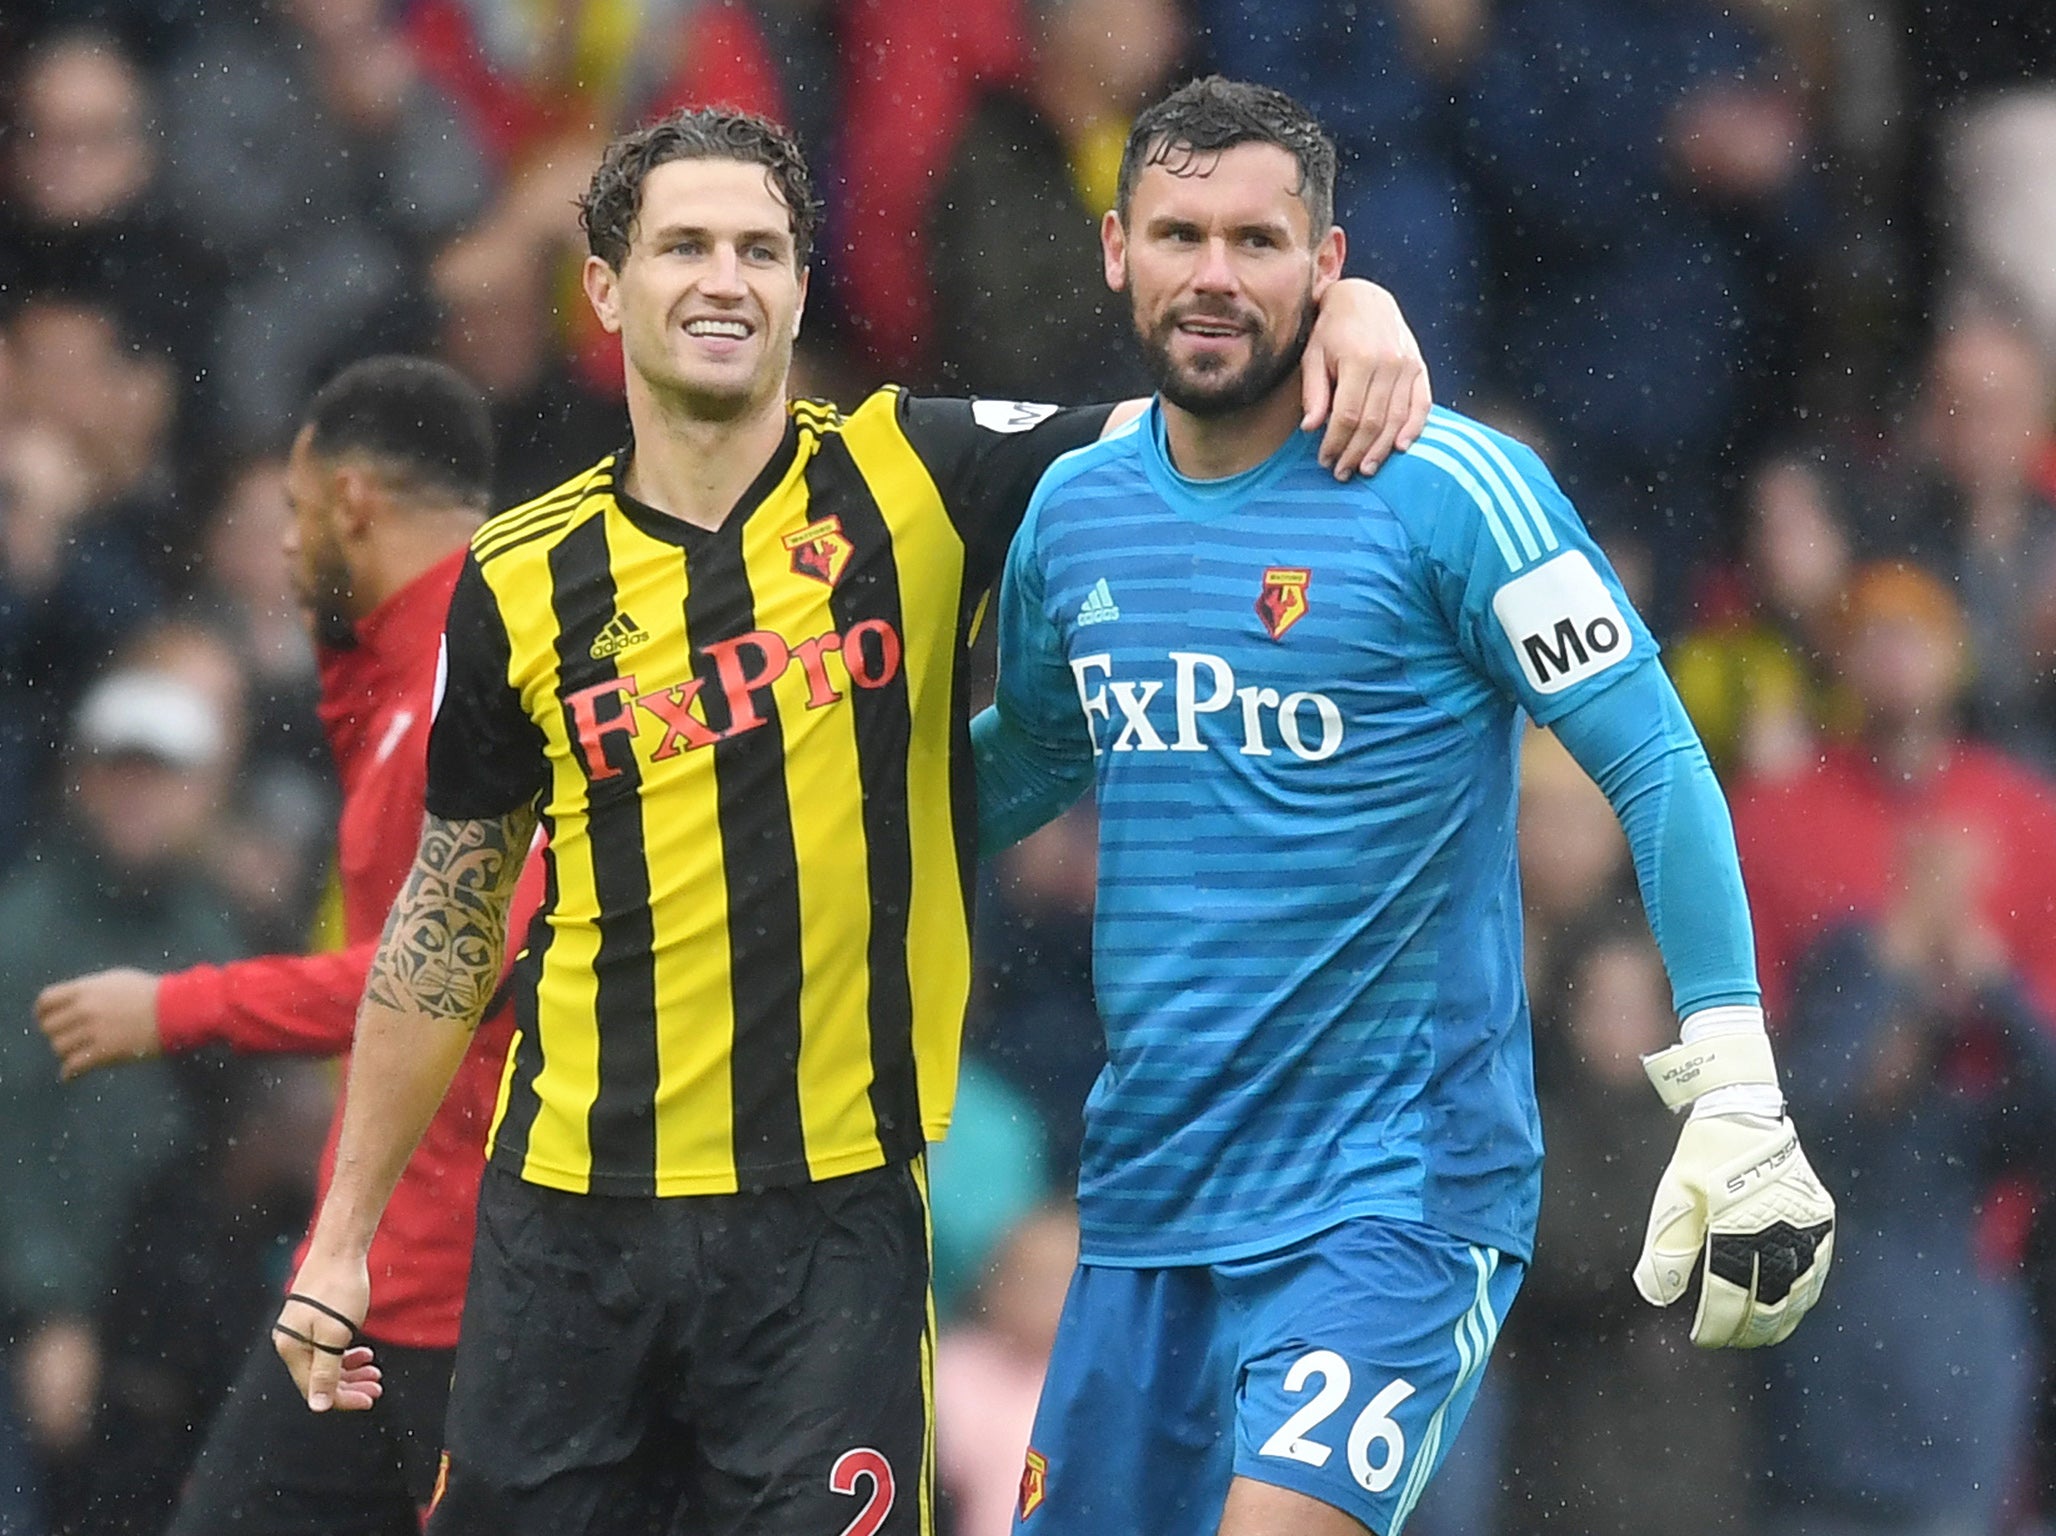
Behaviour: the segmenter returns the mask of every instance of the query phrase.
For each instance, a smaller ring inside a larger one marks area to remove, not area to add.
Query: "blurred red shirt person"
[[[307,956],[269,956],[171,973],[156,982],[157,1029],[165,1052],[220,1044],[242,1052],[341,1056],[348,1051],[373,949],[411,861],[425,790],[426,746],[441,629],[462,557],[461,548],[402,589],[357,625],[355,646],[320,648],[321,716],[343,790],[336,849],[345,948]],[[454,1349],[468,1268],[483,1150],[511,1028],[511,1008],[503,1005],[484,1024],[440,1111],[403,1175],[373,1249],[376,1302],[361,1331],[381,1341],[419,1348]],[[341,1109],[331,1123],[318,1183],[325,1192],[332,1172]],[[539,866],[531,866],[521,915],[533,912],[539,893]]]
[[[466,548],[489,505],[493,438],[483,398],[454,370],[414,358],[375,358],[348,368],[316,396],[288,463],[286,485],[295,520],[287,545],[299,598],[311,615],[320,652],[320,714],[343,787],[337,853],[345,947],[326,954],[262,957],[161,976],[116,970],[53,985],[38,998],[37,1017],[69,1077],[121,1060],[218,1044],[247,1052],[345,1056],[379,934],[410,867],[425,805],[428,733],[436,702],[440,634]],[[490,1009],[436,1117],[404,1172],[370,1255],[379,1298],[358,1332],[380,1345],[385,1410],[380,1415],[282,1415],[272,1400],[297,1393],[266,1339],[258,1342],[213,1426],[170,1530],[174,1536],[210,1536],[222,1529],[278,1535],[328,1527],[343,1489],[354,1529],[410,1528],[433,1496],[448,1385],[469,1266],[485,1143],[512,1026],[509,1005]],[[540,861],[530,861],[511,918],[524,926],[541,898]],[[342,1111],[338,1104],[320,1171],[320,1191],[330,1184]]]
[[[1751,900],[1765,1001],[1773,1016],[1791,998],[1792,970],[1815,939],[1841,924],[1876,921],[1905,876],[1902,866],[1908,840],[1932,832],[1967,839],[1978,858],[1973,883],[1979,910],[2045,1016],[2056,1017],[2056,949],[2046,939],[2056,915],[2056,787],[2027,765],[1961,734],[1955,719],[1967,679],[1968,636],[1962,612],[1941,580],[1911,565],[1883,563],[1860,570],[1850,584],[1840,670],[1862,713],[1858,739],[1828,746],[1812,766],[1795,774],[1746,783],[1734,800],[1734,824]]]

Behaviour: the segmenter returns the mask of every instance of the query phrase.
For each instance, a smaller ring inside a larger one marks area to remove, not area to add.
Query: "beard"
[[[1196,417],[1211,418],[1235,414],[1263,401],[1297,370],[1317,317],[1310,284],[1295,334],[1283,347],[1252,313],[1227,305],[1197,301],[1169,311],[1151,328],[1138,313],[1134,321],[1146,368],[1163,399]],[[1210,319],[1243,325],[1249,338],[1249,358],[1238,368],[1230,368],[1223,360],[1209,355],[1183,368],[1171,358],[1171,343],[1179,325],[1192,319]]]
[[[321,646],[336,650],[350,650],[359,643],[354,623],[343,611],[339,603],[331,599],[314,605],[309,610],[312,629],[316,640]]]
[[[340,556],[331,551],[321,551],[310,556],[305,578],[298,584],[301,590],[297,593],[314,639],[319,645],[333,649],[350,649],[359,644],[354,621],[349,612],[350,572]]]

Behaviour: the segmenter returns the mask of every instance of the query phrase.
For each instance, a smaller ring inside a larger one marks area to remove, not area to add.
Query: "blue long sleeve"
[[[1679,1017],[1710,1006],[1760,1002],[1748,908],[1728,808],[1701,744],[1662,668],[1650,663],[1556,719],[1551,728],[1609,799],[1627,835],[1649,923],[1663,957]]]
[[[1089,749],[1079,752],[1040,740],[995,706],[975,716],[971,726],[978,794],[980,857],[987,857],[1009,846],[1061,814],[1082,795],[1092,779]]]
[[[997,615],[999,664],[995,704],[975,717],[971,726],[979,810],[980,857],[991,856],[1054,819],[1077,800],[1093,779],[1093,748],[1078,712],[1076,686],[1063,655],[1061,638],[1044,605],[1045,577],[1036,551],[1040,492],[1010,547],[1000,586]]]

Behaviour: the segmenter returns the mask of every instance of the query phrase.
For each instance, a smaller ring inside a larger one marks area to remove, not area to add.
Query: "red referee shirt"
[[[318,955],[261,957],[222,966],[198,966],[163,978],[156,993],[160,1036],[167,1052],[222,1042],[242,1052],[345,1055],[376,943],[414,856],[424,812],[426,752],[439,638],[463,554],[460,550],[413,581],[359,624],[355,648],[322,650],[320,715],[342,780],[338,857],[346,947]],[[454,1348],[470,1258],[483,1151],[511,1027],[511,1008],[502,1006],[480,1029],[443,1103],[403,1173],[369,1253],[373,1302],[362,1331],[376,1340],[407,1347]],[[515,897],[509,931],[522,933],[540,897],[539,861],[530,861]],[[320,1168],[319,1190],[326,1195],[342,1117],[339,1103]]]

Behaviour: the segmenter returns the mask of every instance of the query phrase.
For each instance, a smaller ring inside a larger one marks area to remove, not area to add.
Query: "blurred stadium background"
[[[1466,1440],[1410,1530],[1432,1536],[1665,1531],[1974,1536],[2056,1529],[2056,1167],[2056,13],[2046,0],[7,0],[0,26],[0,1536],[156,1531],[301,1230],[334,1082],[312,1064],[147,1063],[62,1088],[29,1007],[44,982],[102,965],[168,966],[299,944],[320,925],[335,794],[314,713],[314,674],[280,552],[286,438],[307,393],[342,362],[394,348],[443,357],[488,392],[501,436],[503,504],[540,492],[624,437],[617,362],[578,302],[576,197],[606,135],[680,103],[737,103],[793,124],[814,157],[830,206],[799,368],[804,390],[848,401],[887,377],[921,388],[1074,402],[1143,388],[1097,267],[1096,228],[1135,109],[1205,68],[1263,79],[1306,100],[1341,142],[1350,268],[1395,290],[1428,350],[1439,395],[1540,447],[1631,582],[1734,800],[1788,1087],[1846,1223],[1828,1303],[1771,1359],[1697,1357],[1626,1277],[1670,1131],[1635,1062],[1673,1031],[1666,989],[1606,803],[1546,737],[1530,743],[1522,838],[1540,1083],[1551,1150],[1541,1252]],[[990,869],[961,1121],[935,1168],[945,1536],[1006,1531],[1034,1392],[1076,1239],[1063,1203],[1097,1051],[1088,975],[1092,827],[1074,814]],[[169,675],[152,729],[111,726],[104,688]]]

